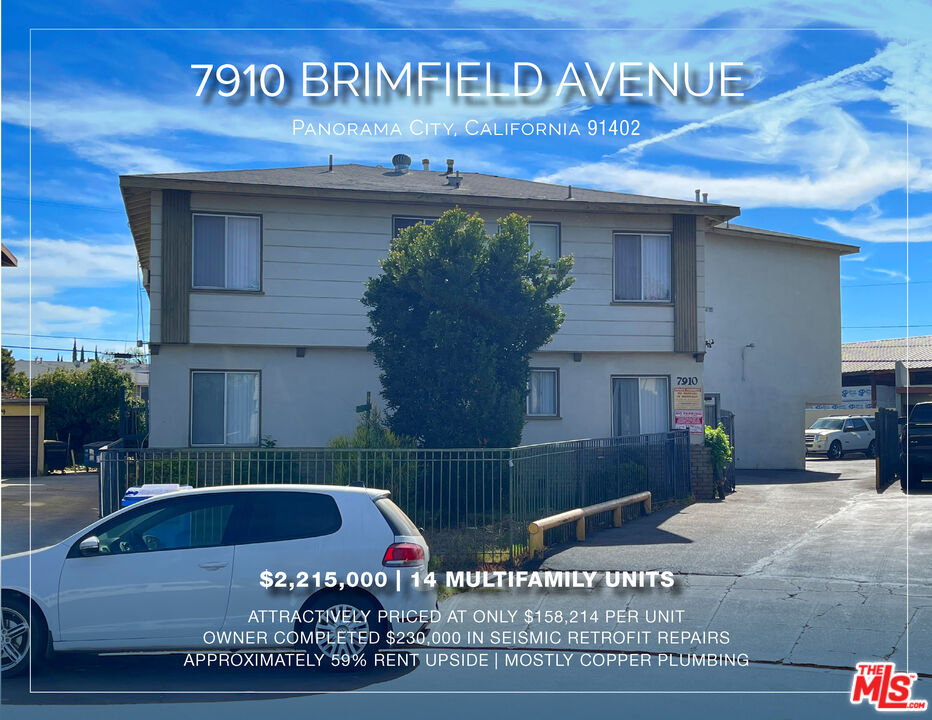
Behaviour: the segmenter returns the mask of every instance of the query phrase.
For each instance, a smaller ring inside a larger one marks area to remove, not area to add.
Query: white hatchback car
[[[420,531],[383,490],[317,485],[254,485],[185,490],[150,498],[109,515],[56,545],[2,558],[2,672],[8,676],[25,670],[31,653],[36,665],[51,651],[87,651],[250,648],[256,640],[255,632],[266,632],[269,647],[300,646],[334,665],[343,656],[373,655],[387,632],[416,632],[436,607],[436,592],[423,583],[430,555]],[[305,640],[294,642],[299,631]]]

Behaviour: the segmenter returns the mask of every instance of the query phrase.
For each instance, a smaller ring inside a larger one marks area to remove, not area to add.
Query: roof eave
[[[734,238],[751,238],[762,241],[835,250],[841,255],[857,254],[861,251],[859,246],[782,233],[756,232],[752,229],[728,227],[713,227],[711,232]]]
[[[515,210],[532,209],[559,209],[565,211],[578,211],[608,213],[618,212],[648,214],[681,214],[712,217],[713,221],[721,222],[738,216],[741,210],[735,206],[686,203],[680,204],[670,203],[608,202],[573,199],[507,198],[492,196],[458,194],[454,191],[440,192],[364,190],[324,188],[201,180],[186,180],[140,175],[120,175],[120,185],[124,192],[129,188],[152,190],[170,189],[265,196],[313,198],[339,201],[381,202],[405,202],[423,204],[455,204],[462,207],[508,207]]]

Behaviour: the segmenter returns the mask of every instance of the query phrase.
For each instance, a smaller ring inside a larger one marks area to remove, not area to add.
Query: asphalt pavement
[[[43,547],[57,543],[98,519],[99,496],[98,473],[69,473],[42,476],[31,479],[3,479],[0,484],[0,554],[5,555]]]

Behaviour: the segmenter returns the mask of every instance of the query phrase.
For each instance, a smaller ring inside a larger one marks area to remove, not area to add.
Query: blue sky
[[[142,2],[85,4],[3,3],[2,241],[20,257],[20,269],[2,272],[2,344],[25,346],[31,322],[33,353],[48,359],[70,348],[73,336],[89,349],[124,350],[147,338],[148,303],[138,284],[135,254],[118,188],[118,174],[324,164],[330,152],[338,163],[388,164],[396,151],[432,160],[436,167],[452,156],[460,169],[691,200],[698,186],[714,201],[742,206],[740,223],[862,246],[862,252],[841,262],[843,341],[902,336],[909,335],[932,334],[932,176],[929,172],[932,118],[932,41],[920,31],[932,26],[929,3],[801,3],[722,0],[619,3],[611,2],[452,0],[441,10],[407,2],[263,2],[258,15],[255,3]],[[199,78],[191,63],[277,64],[294,73],[304,60],[401,63],[407,60],[535,61],[556,81],[569,60],[607,67],[611,62],[742,61],[750,69],[751,85],[742,102],[669,101],[642,103],[547,100],[536,104],[394,101],[313,103],[299,95],[281,102],[195,98]],[[310,121],[438,120],[506,122],[512,120],[639,120],[639,138],[470,137],[432,138],[293,138],[292,119]],[[32,31],[32,274],[29,288],[29,28],[105,28]],[[139,28],[263,28],[322,27],[316,30],[148,30]]]

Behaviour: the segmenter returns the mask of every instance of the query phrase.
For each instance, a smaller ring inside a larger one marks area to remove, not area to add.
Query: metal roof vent
[[[402,153],[400,153],[393,156],[392,161],[395,171],[399,174],[404,174],[408,172],[412,161],[411,157]]]

